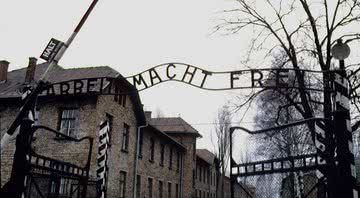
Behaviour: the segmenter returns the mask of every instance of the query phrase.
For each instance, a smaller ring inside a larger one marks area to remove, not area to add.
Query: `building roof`
[[[212,165],[216,159],[216,158],[215,154],[206,149],[196,149],[196,153],[197,157],[201,158],[203,160],[209,164]]]
[[[65,69],[61,66],[55,65],[49,73],[46,80],[52,83],[62,82],[77,79],[90,78],[94,78],[107,77],[118,78],[119,82],[123,84],[129,91],[129,95],[131,99],[134,103],[134,110],[138,119],[140,120],[139,124],[144,125],[145,123],[145,116],[139,95],[135,87],[130,83],[119,73],[110,67],[108,66],[85,67]],[[25,76],[27,68],[23,68],[15,70],[8,72],[6,82],[0,84],[0,99],[4,100],[8,99],[21,98],[21,91],[24,85]],[[37,64],[33,81],[37,82],[48,67],[48,63]]]
[[[49,73],[47,78],[46,78],[48,82],[54,83],[66,81],[76,79],[86,78],[109,77],[118,77],[120,74],[113,69],[107,66],[88,67],[76,68],[65,69],[61,66],[55,65]],[[24,84],[25,76],[27,67],[15,70],[8,72],[7,79],[5,83],[0,83],[0,98],[12,98],[21,96],[21,89]],[[48,63],[37,64],[34,79],[37,82],[48,67]]]
[[[168,143],[172,144],[178,147],[183,151],[186,151],[186,148],[180,143],[165,133],[163,132],[151,125],[148,125],[144,128],[147,129],[148,129],[154,132],[163,138],[167,140],[167,144]]]
[[[167,117],[163,118],[152,118],[149,120],[149,124],[156,127],[159,130],[169,134],[189,134],[194,135],[198,137],[202,137],[201,136],[198,131],[180,117]]]

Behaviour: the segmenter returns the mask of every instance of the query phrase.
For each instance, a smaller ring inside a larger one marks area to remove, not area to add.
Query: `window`
[[[180,169],[180,153],[181,152],[177,151],[177,156],[176,169],[178,172]]]
[[[152,163],[154,160],[154,154],[155,146],[155,142],[153,138],[150,138],[150,159],[149,159]]]
[[[129,137],[129,129],[130,127],[126,124],[124,124],[123,132],[122,147],[122,151],[126,151],[126,152],[128,151]]]
[[[206,176],[206,169],[207,168],[203,167],[203,182],[205,182]]]
[[[56,190],[57,182],[53,180],[52,182],[51,180],[50,193],[56,193]]]
[[[125,198],[126,188],[126,172],[122,171],[120,171],[120,178],[119,193],[119,197],[121,198]]]
[[[161,144],[160,155],[160,166],[163,166],[164,164],[164,157],[165,145],[163,144]]]
[[[158,191],[159,195],[159,198],[163,198],[163,182],[161,181],[159,181],[159,187],[158,185],[159,189],[159,193]]]
[[[170,182],[168,184],[168,198],[171,198],[172,192],[171,191],[172,189],[171,188],[172,186]]]
[[[196,164],[195,171],[196,169],[195,174],[195,179],[198,179],[198,174],[197,176],[198,168],[198,164]]]
[[[215,187],[216,183],[216,172],[214,172],[213,175],[213,184]]]
[[[152,178],[148,178],[148,198],[152,198],[153,196],[153,179]]]
[[[118,95],[114,95],[114,101],[123,106],[124,108],[126,105],[126,94],[123,94],[125,93],[121,90],[120,89],[118,86],[115,86],[115,93],[118,93]]]
[[[213,185],[216,186],[217,184],[217,180],[216,173],[214,173],[214,181]]]
[[[136,198],[140,198],[141,186],[141,176],[139,175],[137,175],[136,182]]]
[[[62,178],[58,178],[54,180],[51,183],[51,187],[50,192],[53,193],[57,193],[57,192],[61,195],[63,195],[67,193],[69,189],[68,189],[70,184],[68,179]]]
[[[175,189],[175,194],[176,192],[175,197],[178,198],[179,198],[179,186],[180,185],[176,184]]]
[[[122,106],[125,107],[126,105],[126,100],[127,96],[126,98],[127,95],[123,95]]]
[[[169,155],[169,169],[172,169],[172,162],[173,154],[173,150],[174,149],[170,148]]]
[[[208,168],[207,173],[207,183],[210,184],[210,179],[211,181],[210,174],[210,170]]]
[[[207,198],[210,198],[210,195],[208,191],[207,194]]]
[[[108,121],[109,127],[109,131],[108,135],[109,139],[109,146],[111,146],[111,138],[112,134],[113,122],[113,116],[107,113],[106,114],[106,120]]]
[[[67,185],[69,180],[65,180],[64,178],[60,178],[59,195],[60,194],[65,194],[66,192]]]
[[[76,123],[78,119],[79,110],[75,108],[70,108],[72,109],[62,109],[60,113],[59,131],[64,134],[70,136],[74,136],[77,129]]]

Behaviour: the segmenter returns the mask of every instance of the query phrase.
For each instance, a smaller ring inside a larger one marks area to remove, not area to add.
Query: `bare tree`
[[[228,106],[224,105],[219,109],[216,117],[214,121],[215,129],[216,140],[215,143],[215,153],[218,159],[219,164],[218,165],[220,169],[220,174],[218,178],[217,186],[220,192],[220,198],[224,198],[225,194],[224,189],[224,183],[228,167],[230,146],[230,133],[231,119],[232,119],[230,111]]]
[[[350,28],[358,29],[360,24],[360,0],[336,0],[332,1],[324,0],[241,0],[237,0],[238,6],[234,9],[225,11],[225,16],[222,21],[215,27],[216,31],[224,31],[227,33],[240,33],[249,28],[254,32],[248,54],[247,62],[262,51],[266,59],[275,53],[284,52],[286,60],[281,68],[302,69],[315,69],[324,72],[322,78],[318,79],[326,90],[330,87],[331,78],[328,71],[333,69],[332,62],[331,48],[338,38],[344,39],[347,44],[359,45],[360,34],[358,31],[352,32]],[[315,117],[317,114],[312,105],[314,101],[321,106],[324,117],[331,117],[331,97],[330,92],[324,92],[320,101],[317,101],[313,94],[303,90],[298,90],[296,97],[286,97],[287,104],[292,106],[299,114],[304,119]],[[360,69],[356,69],[355,71],[350,73],[348,77],[352,85],[351,94],[355,110],[352,115],[356,120],[353,126],[353,131],[360,127],[358,87],[360,87],[360,81],[358,80],[357,73]],[[306,87],[307,82],[306,77],[302,72],[295,70],[297,84],[302,87]],[[260,92],[253,92],[248,98],[238,104],[239,109],[249,102]],[[358,67],[359,63],[348,65],[348,69],[355,65]],[[284,90],[277,90],[280,94]],[[308,127],[313,130],[311,126]]]

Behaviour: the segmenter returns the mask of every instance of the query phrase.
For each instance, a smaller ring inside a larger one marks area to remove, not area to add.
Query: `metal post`
[[[334,73],[334,87],[336,92],[335,101],[336,102],[334,114],[335,133],[336,151],[336,164],[337,184],[336,197],[353,198],[358,197],[358,193],[356,189],[356,173],[355,169],[354,156],[352,152],[352,136],[350,120],[350,105],[348,83],[346,79],[346,74],[344,61],[340,59],[340,69]]]
[[[24,118],[20,127],[19,135],[17,135],[16,140],[16,147],[12,169],[10,183],[13,188],[10,191],[9,195],[16,198],[21,198],[24,191],[25,191],[26,181],[26,175],[28,171],[27,160],[28,153],[30,150],[30,141],[31,135],[30,133],[31,127],[34,122],[33,120],[26,118]]]
[[[230,130],[230,182],[231,182],[230,186],[230,190],[231,198],[234,198],[234,182],[235,184],[234,178],[232,174],[233,160],[232,152],[232,148],[233,136],[232,137],[234,130],[235,129],[231,127]]]

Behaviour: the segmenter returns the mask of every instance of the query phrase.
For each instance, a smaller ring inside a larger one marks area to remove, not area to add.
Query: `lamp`
[[[332,55],[335,59],[342,60],[346,59],[350,54],[350,48],[347,44],[342,42],[342,39],[338,39],[336,44],[332,47],[331,51]]]
[[[344,59],[346,59],[350,54],[350,48],[347,44],[342,42],[342,39],[338,39],[336,44],[332,47],[331,51],[332,55],[335,59],[339,60],[339,63],[340,69],[345,71],[345,66]]]

